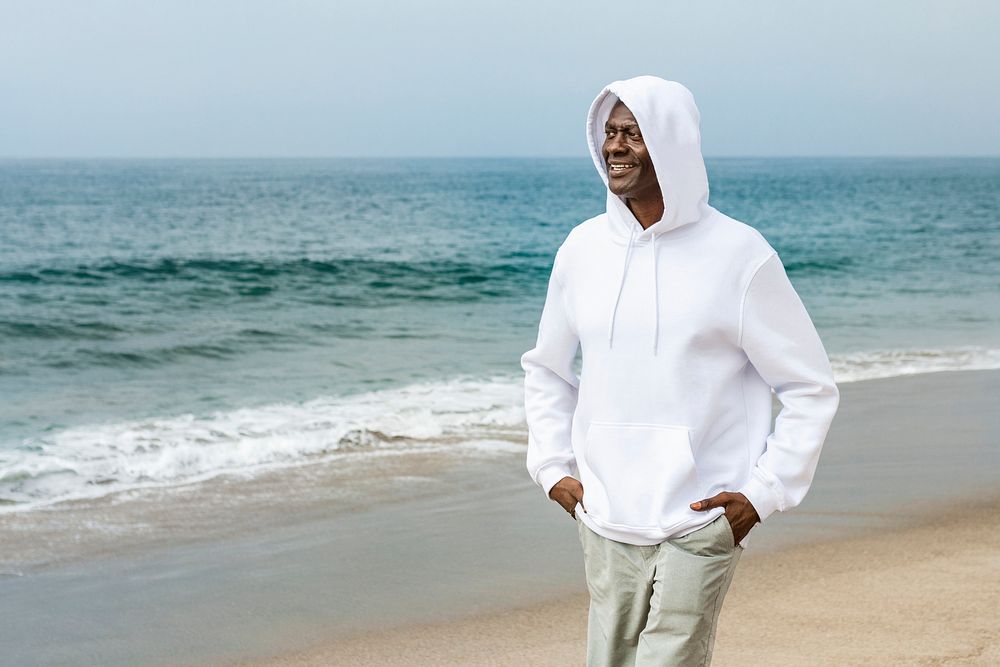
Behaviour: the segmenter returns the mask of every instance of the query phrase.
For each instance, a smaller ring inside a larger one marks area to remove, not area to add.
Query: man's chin
[[[628,196],[632,189],[632,188],[625,184],[616,184],[613,180],[609,180],[609,190],[614,194],[620,196]]]

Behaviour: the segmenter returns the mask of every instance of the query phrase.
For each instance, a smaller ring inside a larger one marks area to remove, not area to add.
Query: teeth
[[[630,168],[631,168],[635,165],[613,165],[615,164],[611,165],[611,169],[617,171],[621,171]]]

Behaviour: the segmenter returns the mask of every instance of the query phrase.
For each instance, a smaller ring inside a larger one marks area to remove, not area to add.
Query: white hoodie
[[[528,440],[527,470],[546,495],[563,476],[574,476],[583,486],[583,503],[575,509],[584,524],[605,538],[646,546],[688,533],[713,521],[725,509],[691,510],[689,504],[724,491],[743,492],[764,522],[770,514],[799,505],[811,484],[825,438],[839,403],[839,394],[824,347],[775,250],[757,230],[708,206],[709,187],[700,145],[700,116],[691,92],[680,84],[647,75],[609,84],[593,102],[587,118],[588,142],[595,166],[607,185],[603,153],[604,125],[619,98],[637,119],[666,204],[663,218],[644,230],[621,198],[608,190],[606,212],[573,227],[555,254],[535,347],[522,355]],[[772,430],[772,387],[782,405]],[[583,359],[579,378],[573,368],[578,345]]]

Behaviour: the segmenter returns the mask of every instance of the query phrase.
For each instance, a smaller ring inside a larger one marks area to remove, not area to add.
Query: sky
[[[1000,155],[1000,50],[994,46],[1000,30],[1000,2],[985,0],[807,2],[803,0],[667,0],[600,2],[589,0],[325,0],[232,0],[155,2],[151,0],[0,0],[0,157],[205,157],[586,156],[585,118],[590,102],[607,82],[649,73],[682,82],[693,92],[702,116],[703,150],[706,156],[917,155]]]

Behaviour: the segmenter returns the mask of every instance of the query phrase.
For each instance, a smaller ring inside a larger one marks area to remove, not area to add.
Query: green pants
[[[710,664],[719,614],[743,547],[735,544],[731,527],[725,515],[720,515],[709,524],[686,535],[649,546],[632,545],[608,539],[595,533],[578,518],[577,523],[584,554],[586,578],[590,596],[587,653],[587,667],[705,666]]]

